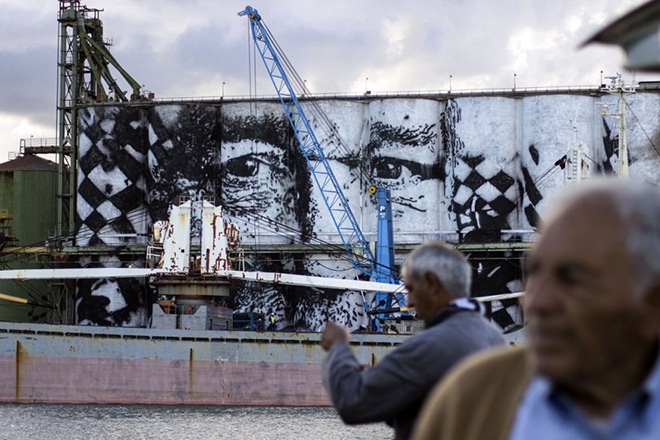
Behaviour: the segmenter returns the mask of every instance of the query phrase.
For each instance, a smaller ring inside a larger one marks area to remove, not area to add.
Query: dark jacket
[[[501,333],[477,312],[463,309],[454,309],[450,306],[440,311],[425,330],[413,336],[386,356],[376,366],[361,371],[357,360],[346,343],[337,344],[329,351],[323,365],[324,383],[334,405],[344,422],[351,424],[386,421],[395,428],[395,439],[406,439],[410,436],[413,424],[423,402],[435,383],[453,366],[461,359],[480,350],[505,343]]]

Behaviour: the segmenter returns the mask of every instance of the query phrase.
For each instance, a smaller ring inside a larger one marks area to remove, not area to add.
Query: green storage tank
[[[28,155],[19,157],[13,160],[0,164],[0,233],[4,233],[5,237],[0,237],[0,243],[3,247],[0,261],[11,261],[4,268],[18,269],[23,268],[39,268],[36,256],[25,255],[18,259],[7,253],[14,246],[22,246],[40,245],[55,232],[57,220],[56,192],[57,184],[57,163],[36,156]],[[42,303],[47,291],[47,284],[42,281],[24,282],[0,281],[0,293],[11,295]],[[0,300],[0,320],[30,320],[43,314],[46,309]],[[16,239],[16,243],[6,243],[10,233]]]

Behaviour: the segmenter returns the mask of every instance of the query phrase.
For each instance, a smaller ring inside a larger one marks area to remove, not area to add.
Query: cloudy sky
[[[330,0],[253,0],[251,4],[258,11],[312,93],[363,93],[366,88],[377,92],[447,90],[451,74],[452,89],[511,88],[515,72],[517,87],[598,85],[601,69],[607,76],[621,71],[622,53],[617,47],[594,45],[579,50],[578,45],[617,16],[642,4],[646,0]],[[221,96],[224,86],[224,95],[249,95],[248,19],[236,16],[248,0],[82,0],[88,7],[102,9],[105,37],[113,40],[112,53],[136,80],[159,97]],[[0,162],[6,161],[10,151],[18,151],[20,138],[55,136],[56,112],[57,15],[59,4],[57,0],[0,0]],[[270,84],[264,76],[257,78],[257,94],[273,94]],[[638,75],[637,81],[656,78]]]

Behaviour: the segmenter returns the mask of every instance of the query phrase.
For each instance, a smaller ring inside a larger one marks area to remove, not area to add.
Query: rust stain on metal
[[[193,392],[193,373],[194,355],[193,348],[190,348],[189,351],[189,397],[192,398],[194,393]]]
[[[213,237],[217,237],[217,219],[222,217],[214,213],[213,215],[213,219],[211,223],[212,225],[212,235]],[[217,241],[213,240],[212,244],[215,249],[216,242]]]
[[[316,346],[309,344],[304,344],[303,346],[305,353],[305,360],[310,363],[313,361],[315,352],[317,348]]]
[[[20,377],[21,355],[21,351],[22,347],[20,341],[16,341],[15,356],[15,401],[18,402],[20,401]]]

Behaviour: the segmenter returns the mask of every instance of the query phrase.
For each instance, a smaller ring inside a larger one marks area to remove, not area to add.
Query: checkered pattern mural
[[[466,156],[456,158],[455,166],[451,172],[453,179],[450,215],[454,218],[459,233],[464,234],[466,239],[472,235],[474,241],[477,234],[480,241],[487,238],[484,234],[490,234],[496,241],[500,239],[500,230],[509,228],[508,216],[513,212],[517,205],[518,193],[519,189],[514,178],[509,175],[496,164],[482,155],[476,156]]]
[[[76,241],[79,246],[90,246],[104,244],[112,245],[123,243],[117,239],[122,234],[146,234],[150,219],[146,211],[146,199],[145,160],[147,155],[146,130],[142,112],[138,109],[129,108],[123,109],[102,107],[91,109],[83,109],[80,116],[81,130],[78,165],[77,232]]]

